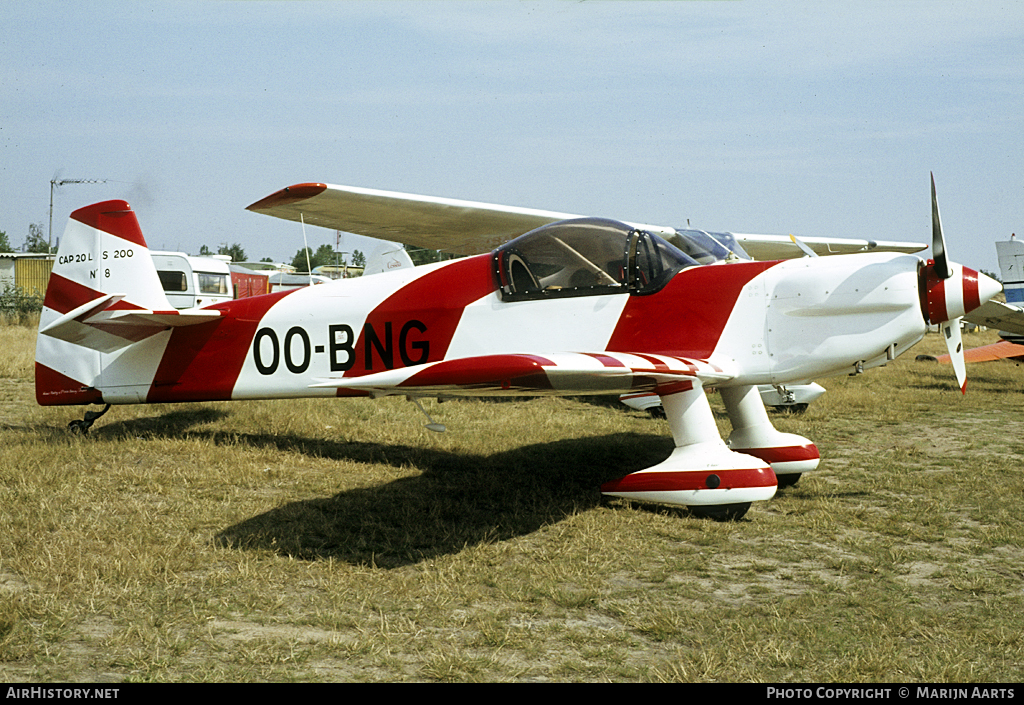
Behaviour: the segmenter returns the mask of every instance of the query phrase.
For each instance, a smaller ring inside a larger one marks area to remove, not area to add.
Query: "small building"
[[[229,266],[234,296],[236,299],[252,297],[270,293],[270,286],[269,275],[273,273],[273,270],[261,271],[254,271],[247,266],[231,263]]]
[[[0,253],[0,290],[15,286],[21,288],[27,295],[36,295],[44,297],[49,277],[53,267],[55,255],[36,253]]]

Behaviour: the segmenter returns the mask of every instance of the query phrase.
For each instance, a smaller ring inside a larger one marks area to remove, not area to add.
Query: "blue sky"
[[[200,246],[240,242],[251,258],[290,259],[303,244],[298,225],[246,212],[245,206],[289,184],[319,181],[507,204],[710,230],[928,241],[930,237],[929,171],[934,171],[952,258],[970,266],[996,271],[994,241],[1024,230],[1024,10],[1022,2],[466,2],[218,2],[12,2],[0,5],[0,228],[18,246],[33,222],[47,223],[51,178],[110,179],[107,184],[63,186],[54,199],[54,236],[60,235],[71,210],[99,200],[124,197],[136,210],[151,247],[197,252]],[[333,242],[334,232],[312,228],[310,245]],[[343,250],[361,244],[347,237]]]

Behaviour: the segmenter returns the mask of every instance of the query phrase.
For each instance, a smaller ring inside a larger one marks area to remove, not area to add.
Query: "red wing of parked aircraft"
[[[366,190],[303,183],[250,205],[251,210],[468,255],[464,258],[180,311],[171,311],[134,213],[124,201],[101,202],[72,213],[46,295],[37,344],[36,393],[39,404],[115,404],[302,397],[422,397],[655,393],[660,396],[676,446],[664,462],[603,484],[604,494],[679,505],[710,516],[741,517],[751,502],[772,498],[779,474],[795,475],[817,467],[819,452],[811,440],[773,428],[756,386],[797,384],[826,375],[857,373],[897,357],[921,338],[929,322],[946,328],[998,292],[998,282],[948,261],[936,218],[933,240],[937,264],[894,251],[787,260],[703,264],[705,252],[694,258],[670,242],[677,231],[610,220]],[[721,392],[733,429],[727,443],[720,437],[703,386],[712,384]],[[84,432],[99,414],[91,412],[71,427]]]
[[[1003,359],[1024,360],[1024,345],[1017,344],[1006,341],[1001,341],[993,344],[966,350],[964,354],[965,361],[970,363],[995,361]],[[945,364],[952,364],[951,356],[947,354],[936,357],[938,362]]]

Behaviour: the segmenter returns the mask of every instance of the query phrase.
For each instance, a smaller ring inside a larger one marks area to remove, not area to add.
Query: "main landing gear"
[[[103,416],[110,408],[111,404],[106,404],[102,411],[87,411],[83,420],[73,420],[68,425],[69,430],[74,434],[81,435],[85,435],[96,420]]]
[[[777,477],[779,489],[795,485],[803,472],[813,470],[819,465],[819,453],[815,445],[802,436],[777,431],[771,423],[757,387],[745,387],[720,388],[720,393],[730,419],[733,429],[727,441],[729,448],[734,451],[755,456],[770,464]]]
[[[689,507],[690,513],[700,518],[711,519],[717,521],[736,521],[742,518],[746,513],[749,508],[751,503],[742,503],[722,505],[700,506],[693,506]]]
[[[604,494],[635,500],[685,506],[695,515],[721,520],[737,520],[745,514],[751,502],[770,499],[780,484],[776,474],[799,477],[799,473],[816,468],[819,460],[817,448],[806,438],[777,431],[770,423],[758,390],[752,386],[720,388],[733,428],[727,444],[721,439],[701,383],[696,379],[686,388],[662,395],[662,403],[676,446],[669,458],[659,464],[604,484],[601,489]]]

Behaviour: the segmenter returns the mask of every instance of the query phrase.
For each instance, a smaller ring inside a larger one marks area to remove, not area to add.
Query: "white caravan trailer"
[[[197,307],[233,300],[233,295],[230,271],[228,265],[230,258],[223,256],[192,256],[179,252],[152,251],[151,255],[164,290],[172,306],[178,309]]]

